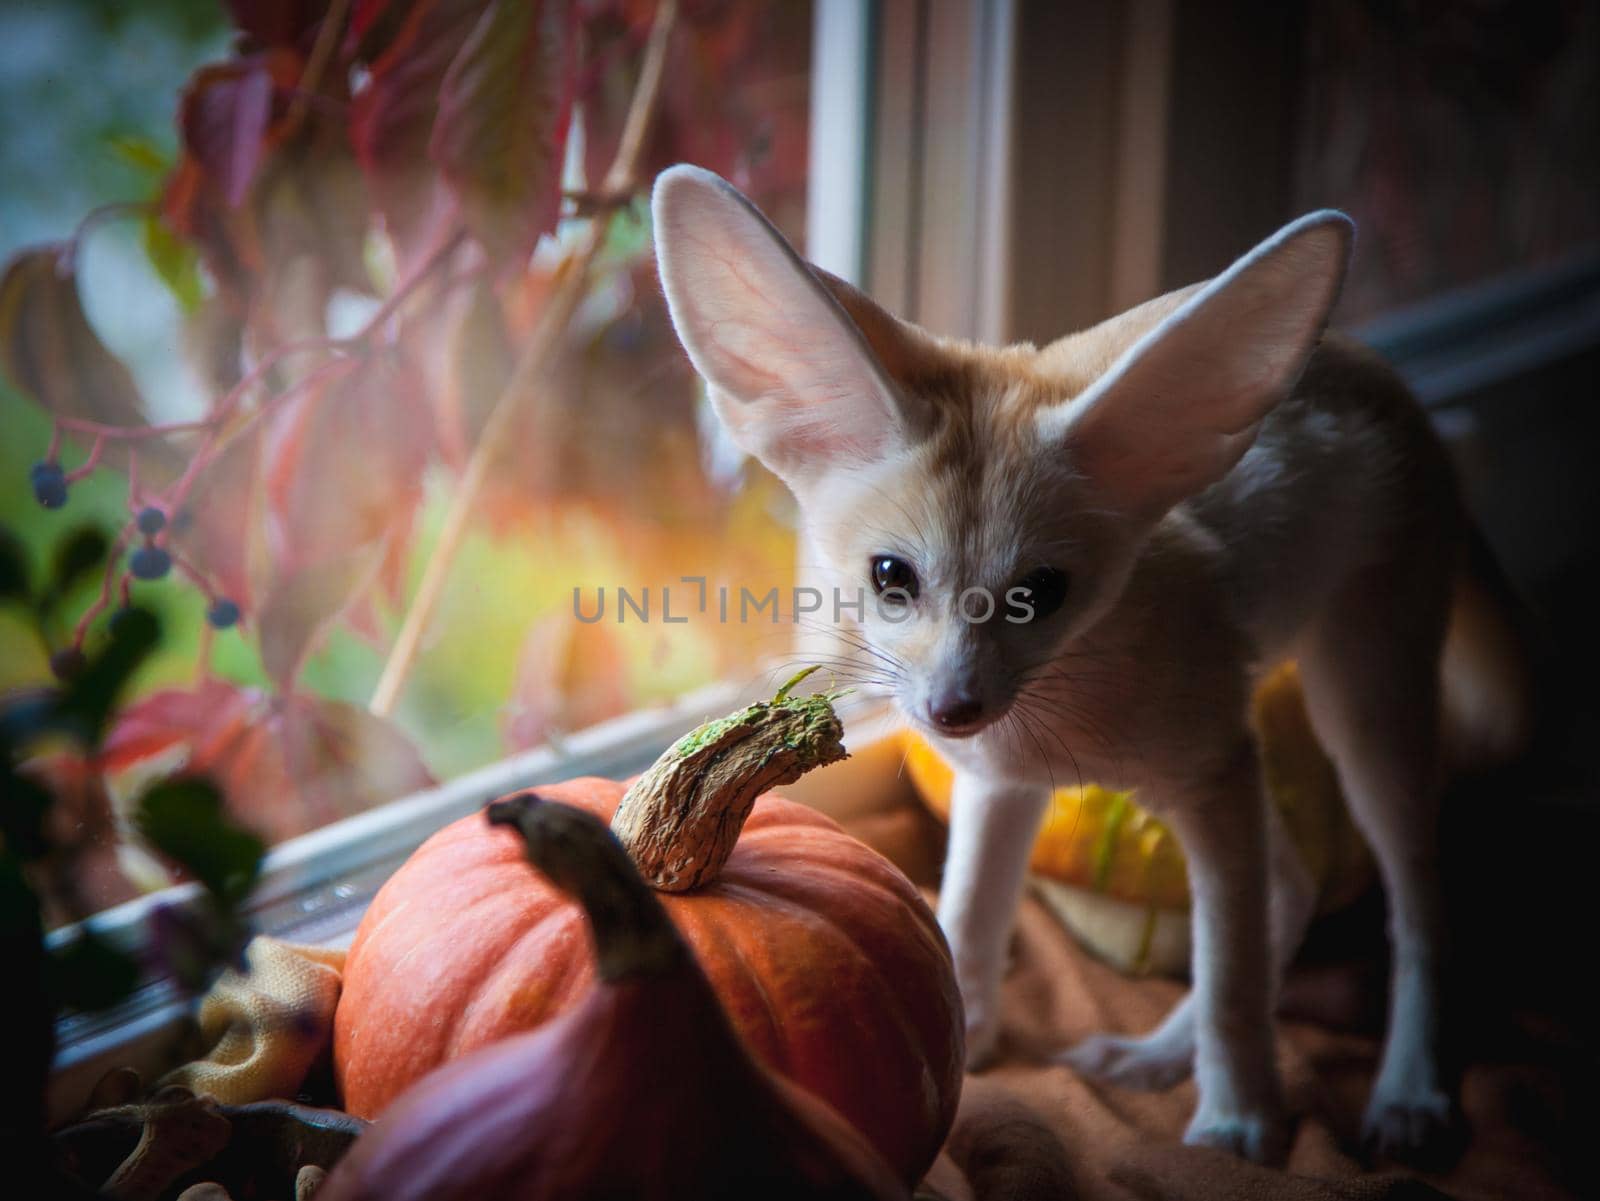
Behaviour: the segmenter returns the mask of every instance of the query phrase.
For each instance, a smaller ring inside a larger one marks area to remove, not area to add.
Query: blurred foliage
[[[130,680],[161,640],[158,619],[140,608],[124,607],[109,622],[101,640],[69,660],[56,659],[60,683],[8,694],[0,702],[0,951],[8,967],[8,1074],[0,1099],[0,1146],[9,1152],[42,1130],[44,1085],[53,1053],[55,1016],[62,1010],[102,1010],[129,995],[147,967],[172,974],[193,990],[205,987],[220,964],[235,959],[249,931],[242,909],[258,874],[265,844],[231,819],[217,790],[193,775],[154,785],[132,807],[132,822],[152,848],[204,888],[199,906],[172,907],[166,921],[203,929],[206,936],[179,945],[157,932],[148,966],[104,937],[88,917],[100,900],[85,894],[85,861],[114,851],[118,839],[108,798],[92,785],[104,732],[128,691]],[[42,579],[32,571],[19,540],[0,526],[0,605],[39,635],[80,577],[98,573],[109,550],[109,539],[87,526],[63,539]],[[46,920],[51,912],[82,923],[54,950],[45,945]]]
[[[97,671],[110,613],[129,597],[167,632],[142,659],[91,772],[53,763],[48,785],[84,813],[109,813],[114,847],[84,878],[93,907],[170,880],[171,837],[131,839],[139,788],[177,763],[214,781],[221,815],[275,842],[459,771],[730,673],[749,676],[764,653],[785,650],[787,630],[721,624],[692,608],[699,589],[789,587],[794,555],[782,489],[759,471],[708,473],[697,384],[672,335],[650,259],[647,211],[637,195],[595,199],[631,101],[655,8],[654,0],[590,0],[582,4],[401,0],[123,4],[79,2],[0,11],[0,168],[12,173],[0,210],[0,248],[13,255],[0,296],[0,516],[14,528],[30,578],[41,578],[62,532],[84,523],[117,532],[109,572],[67,576],[39,620],[0,605],[0,695],[37,691],[78,654]],[[684,0],[639,184],[668,162],[695,160],[733,179],[796,237],[803,212],[810,14],[807,3],[734,4]],[[446,507],[503,394],[514,415],[489,461],[488,483],[392,722],[365,711],[406,605],[438,547]],[[595,219],[605,237],[588,289],[534,388],[506,394],[560,279],[562,252]],[[586,626],[571,620],[574,591],[653,591],[653,622]],[[37,464],[62,473],[65,511],[35,503]],[[225,947],[229,931],[176,925],[170,946]],[[207,809],[186,792],[160,802],[203,826]],[[690,623],[660,621],[665,586]],[[75,220],[111,201],[134,206],[75,227]],[[92,82],[70,66],[98,63]]]

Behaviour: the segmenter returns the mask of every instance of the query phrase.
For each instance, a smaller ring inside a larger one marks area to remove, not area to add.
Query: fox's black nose
[[[941,693],[929,702],[929,718],[938,729],[950,732],[957,732],[973,727],[983,715],[983,704],[979,699],[964,690],[957,689]]]

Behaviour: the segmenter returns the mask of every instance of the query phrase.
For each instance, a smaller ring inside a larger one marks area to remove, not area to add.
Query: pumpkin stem
[[[628,789],[610,826],[646,880],[656,889],[669,892],[689,891],[715,879],[733,850],[756,799],[770,789],[791,783],[812,769],[844,759],[842,727],[832,705],[836,692],[794,698],[789,691],[815,667],[792,678],[770,702],[759,702],[729,716],[707,723],[679,739]]]
[[[595,944],[599,978],[609,983],[633,976],[667,974],[680,968],[689,954],[660,901],[639,875],[628,855],[602,821],[578,808],[545,800],[529,789],[492,802],[486,811],[489,823],[514,827],[525,841],[528,860],[560,890],[574,898],[587,914]]]

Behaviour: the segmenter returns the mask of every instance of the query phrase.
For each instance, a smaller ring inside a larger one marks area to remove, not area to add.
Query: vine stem
[[[482,489],[519,411],[519,402],[544,375],[552,355],[584,295],[589,273],[613,218],[614,210],[592,221],[559,270],[557,284],[535,330],[489,414],[450,503],[442,529],[370,701],[368,710],[382,717],[391,713],[405,685],[462,543]],[[617,150],[601,189],[612,197],[634,191],[644,143],[659,106],[666,52],[677,13],[677,0],[659,0],[646,46],[639,79],[631,98]]]
[[[147,216],[155,210],[151,202],[118,201],[102,205],[92,210],[82,218],[62,248],[57,261],[59,271],[66,273],[73,271],[83,243],[102,224],[132,216]]]
[[[84,463],[65,475],[66,482],[70,484],[76,482],[92,473],[100,462],[105,445],[105,436],[96,436],[94,440],[89,454]]]
[[[100,595],[81,616],[74,629],[70,645],[81,650],[89,628],[96,617],[110,605],[119,578],[121,556],[136,527],[135,522],[129,522],[117,533],[110,546],[103,575]],[[125,587],[126,577],[124,572],[121,578]]]
[[[56,417],[49,457],[54,458],[62,430],[113,440],[134,441],[186,432],[219,432],[248,393],[262,382],[266,375],[288,357],[301,354],[357,352],[372,343],[387,322],[464,240],[464,231],[456,227],[441,239],[406,280],[402,281],[354,334],[340,338],[321,337],[297,340],[270,348],[215,404],[210,415],[201,419],[156,425],[118,426],[86,419]],[[298,383],[269,400],[268,405],[297,391]]]

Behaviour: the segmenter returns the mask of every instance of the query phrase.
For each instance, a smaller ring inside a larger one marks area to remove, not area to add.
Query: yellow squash
[[[1043,823],[1030,861],[1043,898],[1092,949],[1125,970],[1143,973],[1182,971],[1187,963],[1188,886],[1182,849],[1166,826],[1137,804],[1136,793],[1088,784],[1057,789]],[[1320,911],[1335,909],[1359,895],[1370,880],[1371,861],[1348,816],[1333,767],[1312,733],[1294,664],[1288,662],[1264,679],[1254,699],[1253,718],[1261,742],[1265,783],[1318,888]],[[908,773],[927,804],[942,820],[948,818],[952,771],[928,742],[908,731],[904,751]]]

